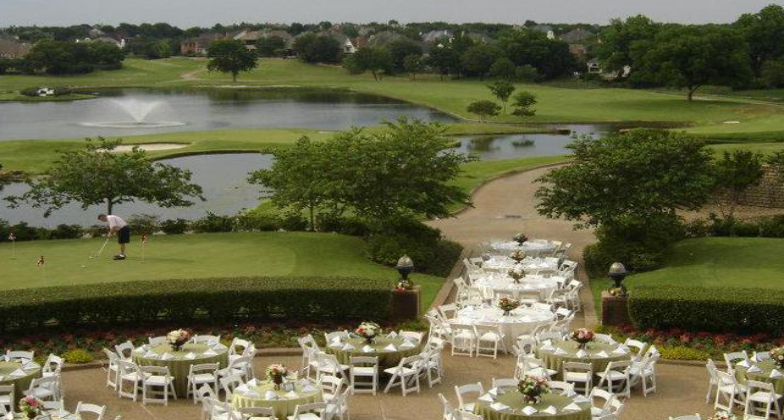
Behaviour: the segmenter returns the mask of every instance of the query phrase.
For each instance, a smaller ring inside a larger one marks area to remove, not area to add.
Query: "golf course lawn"
[[[646,285],[691,286],[714,288],[729,288],[784,289],[784,257],[784,241],[777,238],[755,238],[722,237],[718,238],[704,238],[684,240],[676,244],[671,255],[666,259],[663,268],[649,272],[629,276],[624,282],[627,288],[633,291],[635,287]],[[597,311],[601,310],[601,292],[613,284],[610,280],[603,278],[595,279],[591,278],[591,285],[594,295]]]
[[[141,259],[141,244],[136,237],[127,248],[128,260],[113,262],[112,257],[117,251],[113,238],[99,259],[88,258],[97,253],[105,239],[100,238],[69,240],[55,240],[20,242],[16,244],[16,258],[12,259],[11,243],[0,243],[0,258],[3,269],[0,290],[53,286],[148,280],[259,276],[306,276],[359,277],[389,279],[391,288],[398,277],[396,270],[373,263],[365,256],[365,245],[361,238],[332,234],[294,232],[290,233],[269,232],[265,233],[226,233],[152,236],[145,248],[145,260]],[[422,287],[424,308],[429,306],[445,279],[427,275],[415,274],[413,280]],[[36,262],[42,254],[46,262],[44,268],[38,269]]]

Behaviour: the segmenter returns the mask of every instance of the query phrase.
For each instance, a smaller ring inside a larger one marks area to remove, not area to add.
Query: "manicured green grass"
[[[113,261],[112,256],[116,251],[116,244],[112,241],[99,259],[88,259],[102,246],[103,238],[22,242],[16,243],[16,259],[11,259],[12,248],[10,243],[0,243],[0,258],[4,273],[0,281],[0,290],[76,284],[98,284],[107,282],[249,276],[313,276],[360,277],[388,279],[392,288],[398,276],[396,270],[373,263],[365,256],[365,244],[360,238],[333,234],[307,233],[298,232],[288,233],[229,233],[155,236],[150,239],[145,250],[145,261],[141,260],[141,245],[137,237],[128,247],[128,259],[124,261]],[[429,306],[443,283],[443,279],[432,276],[415,274],[412,279],[423,289],[423,305]],[[47,262],[42,270],[37,267],[36,262],[42,254]]]
[[[671,255],[666,258],[663,268],[630,276],[623,282],[632,292],[636,286],[652,285],[681,286],[691,286],[715,288],[754,288],[784,290],[784,257],[784,240],[773,238],[740,238],[722,237],[720,238],[703,238],[686,240],[676,244]],[[601,309],[601,292],[611,285],[610,279],[591,279],[597,311]]]
[[[549,157],[538,157],[522,158],[494,161],[477,161],[464,164],[462,174],[454,183],[466,191],[472,192],[482,184],[497,177],[534,168],[539,166],[566,161],[568,156],[551,156]]]

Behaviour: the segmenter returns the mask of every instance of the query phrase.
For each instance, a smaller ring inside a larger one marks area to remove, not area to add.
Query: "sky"
[[[493,0],[164,0],[0,0],[0,27],[15,25],[67,25],[81,23],[116,24],[120,23],[167,22],[181,27],[200,26],[211,26],[216,23],[228,24],[242,22],[317,22],[325,20],[335,22],[385,22],[393,18],[403,23],[427,21],[521,23],[529,19],[539,22],[575,23],[606,23],[610,18],[644,14],[658,21],[687,23],[732,22],[742,13],[755,12],[771,3],[784,4],[784,0]]]

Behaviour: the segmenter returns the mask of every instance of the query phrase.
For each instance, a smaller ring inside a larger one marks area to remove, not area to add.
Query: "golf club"
[[[97,254],[89,256],[90,261],[91,260],[100,257],[106,246],[107,245],[110,238],[111,237],[107,236],[106,239],[103,244],[99,250]],[[81,266],[81,268],[85,268],[88,266],[85,264]]]

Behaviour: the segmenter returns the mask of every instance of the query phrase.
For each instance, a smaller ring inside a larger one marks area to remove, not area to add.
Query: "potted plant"
[[[284,382],[285,378],[288,373],[287,366],[280,364],[274,364],[267,367],[266,373],[268,378],[274,385],[274,390],[280,390],[281,386]]]
[[[571,339],[578,343],[578,347],[581,349],[585,349],[587,346],[587,344],[594,340],[594,332],[591,330],[585,328],[581,328],[576,330],[571,333]]]
[[[770,350],[769,353],[772,359],[779,368],[784,368],[784,346],[780,347],[777,347]]]
[[[530,405],[541,402],[543,396],[551,391],[550,390],[546,378],[534,376],[527,376],[518,383],[518,390],[524,397],[526,404]]]
[[[525,252],[520,250],[516,250],[511,253],[509,257],[517,263],[519,264],[521,262],[526,258],[526,254]]]
[[[377,324],[373,322],[364,322],[359,325],[354,332],[365,340],[366,344],[372,344],[375,338],[381,331],[381,327]]]
[[[519,301],[507,298],[503,298],[498,301],[498,306],[503,312],[503,316],[509,316],[513,310],[517,309],[520,305]]]
[[[525,277],[526,274],[521,265],[517,264],[512,268],[508,270],[507,274],[513,279],[515,284],[519,284],[521,279]]]
[[[528,241],[528,237],[523,233],[519,233],[513,237],[513,240],[518,243],[519,246],[523,246],[524,243]]]
[[[171,347],[173,351],[180,351],[185,344],[191,339],[191,334],[187,330],[181,329],[170,331],[167,335],[167,340]]]
[[[19,402],[19,408],[22,414],[24,414],[27,419],[33,419],[39,415],[43,413],[43,405],[41,401],[33,397],[23,397]]]

